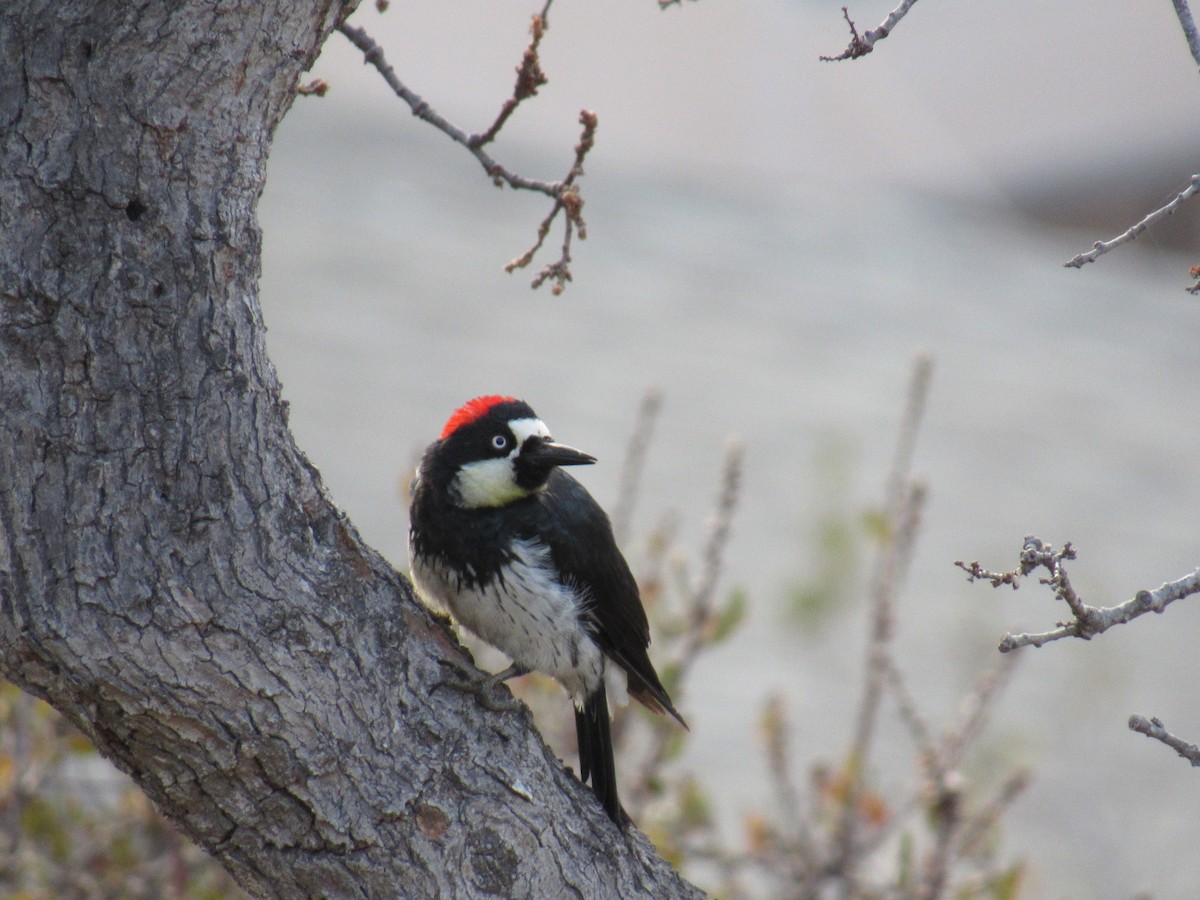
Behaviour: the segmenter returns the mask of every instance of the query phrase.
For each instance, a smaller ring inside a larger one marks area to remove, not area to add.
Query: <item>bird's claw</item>
[[[447,677],[436,682],[431,689],[431,694],[439,688],[444,687],[475,695],[483,707],[493,712],[510,712],[519,709],[522,704],[510,695],[506,698],[502,695],[497,697],[492,689],[514,674],[506,671],[480,679],[475,677],[477,669],[459,659],[438,659],[439,664],[458,673],[459,678]]]

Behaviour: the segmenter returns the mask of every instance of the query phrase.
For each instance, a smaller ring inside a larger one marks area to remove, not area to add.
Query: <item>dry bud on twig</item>
[[[301,96],[311,96],[324,97],[330,88],[329,83],[322,79],[314,79],[308,83],[297,86],[297,93]]]

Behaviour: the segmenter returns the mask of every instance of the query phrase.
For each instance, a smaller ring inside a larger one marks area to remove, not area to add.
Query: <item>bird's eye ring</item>
[[[498,434],[493,437],[491,441],[493,448],[498,450],[502,450],[506,448],[508,444],[508,438],[504,435]]]

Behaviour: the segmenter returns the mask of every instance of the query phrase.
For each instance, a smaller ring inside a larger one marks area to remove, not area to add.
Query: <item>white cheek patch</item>
[[[461,506],[469,508],[496,507],[524,497],[529,493],[517,485],[511,455],[469,463],[463,466],[456,475],[454,484]]]
[[[469,508],[498,507],[526,496],[531,492],[517,485],[514,464],[515,458],[528,438],[535,436],[549,439],[550,435],[549,429],[541,420],[534,418],[512,420],[508,425],[516,444],[506,456],[472,462],[463,466],[456,476],[455,485],[461,506]]]

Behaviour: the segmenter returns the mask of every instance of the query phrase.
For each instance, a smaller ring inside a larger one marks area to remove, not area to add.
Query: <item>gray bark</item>
[[[265,352],[257,288],[261,238],[254,216],[272,131],[294,98],[295,84],[343,12],[333,0],[142,2],[79,0],[12,1],[0,10],[0,670],[67,715],[189,836],[217,857],[250,892],[265,896],[672,896],[692,893],[636,832],[624,838],[542,743],[525,713],[489,713],[469,696],[430,688],[443,674],[437,659],[461,652],[446,626],[413,600],[408,583],[369,548],[334,505],[289,433],[278,381]]]

